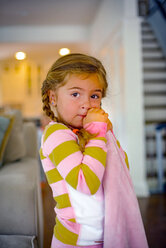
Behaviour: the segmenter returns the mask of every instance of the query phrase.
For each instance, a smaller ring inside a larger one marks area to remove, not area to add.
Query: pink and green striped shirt
[[[51,122],[46,128],[43,135],[40,153],[43,167],[49,184],[52,190],[53,197],[57,204],[55,208],[56,216],[56,223],[54,230],[52,244],[52,248],[56,247],[56,243],[53,239],[57,239],[63,243],[69,245],[88,246],[97,244],[96,242],[104,240],[103,239],[104,207],[104,197],[102,185],[102,181],[106,164],[106,156],[107,152],[105,135],[107,130],[107,124],[102,122],[96,122],[90,123],[86,126],[86,130],[98,135],[94,138],[90,139],[86,145],[83,154],[80,150],[77,135],[70,129],[62,123]]]

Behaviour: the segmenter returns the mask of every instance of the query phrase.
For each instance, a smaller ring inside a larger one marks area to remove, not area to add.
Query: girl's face
[[[65,124],[70,126],[74,128],[82,128],[83,124],[83,120],[87,114],[87,113],[90,108],[100,108],[102,96],[103,87],[96,74],[93,74],[87,77],[82,77],[79,75],[72,74],[69,77],[66,84],[64,86],[60,87],[56,91],[50,91],[50,102],[53,103],[56,108],[58,120]]]

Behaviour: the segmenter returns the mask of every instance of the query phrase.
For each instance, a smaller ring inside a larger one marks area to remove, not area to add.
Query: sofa
[[[42,198],[40,186],[40,168],[38,158],[37,133],[35,124],[31,122],[23,122],[21,111],[16,110],[0,111],[0,248],[43,248],[43,219]]]

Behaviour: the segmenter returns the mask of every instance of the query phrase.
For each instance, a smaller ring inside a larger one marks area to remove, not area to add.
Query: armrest
[[[0,176],[0,196],[2,200],[0,206],[0,233],[4,235],[5,234],[16,235],[14,234],[27,235],[32,235],[37,236],[36,218],[38,218],[36,215],[37,208],[36,201],[37,189],[35,183],[27,180],[26,175],[22,174],[15,175],[11,175],[5,174],[7,175]],[[9,183],[6,182],[9,180]]]

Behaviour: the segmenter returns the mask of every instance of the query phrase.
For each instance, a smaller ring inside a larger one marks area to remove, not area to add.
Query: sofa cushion
[[[18,110],[12,110],[7,112],[7,114],[11,116],[14,116],[14,121],[10,135],[5,149],[3,161],[3,164],[10,162],[12,162],[22,158],[25,156],[26,151],[24,139],[23,130],[23,124],[21,112]]]
[[[26,149],[26,156],[36,158],[38,158],[39,154],[37,140],[37,129],[34,123],[30,122],[25,122],[23,126],[24,136],[25,143]]]
[[[8,163],[0,169],[0,179],[6,177],[10,177],[14,178],[18,176],[18,182],[22,183],[23,180],[25,184],[26,183],[28,182],[33,183],[37,183],[38,181],[37,174],[39,169],[38,160],[33,158],[27,157],[25,157],[19,161],[15,161],[14,163]],[[8,181],[5,183],[8,183],[9,179]]]
[[[37,245],[37,241],[35,236],[27,236],[11,235],[0,235],[0,247],[3,248],[35,248],[39,247]]]
[[[4,152],[6,147],[9,136],[12,128],[13,122],[13,117],[4,115],[5,114],[0,114],[0,166],[2,165],[3,161]]]

